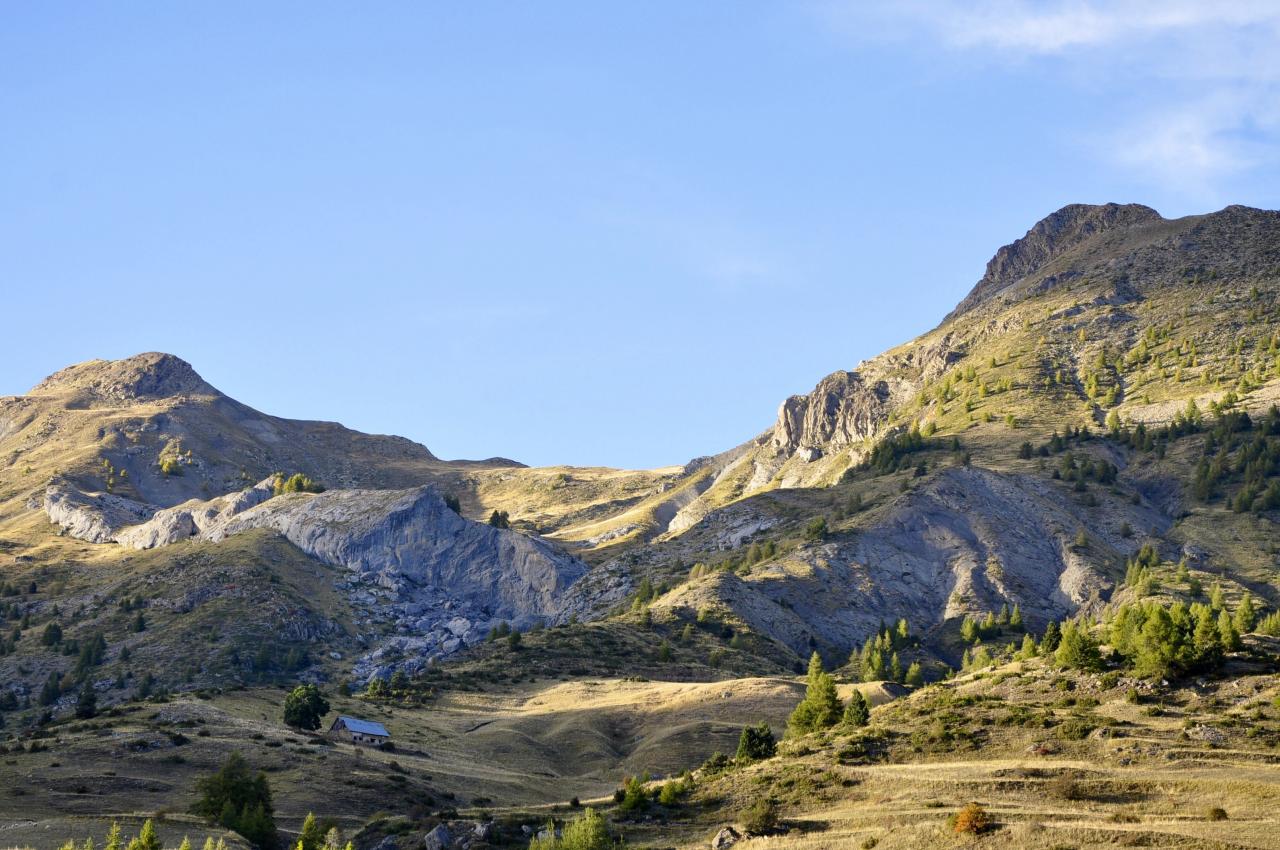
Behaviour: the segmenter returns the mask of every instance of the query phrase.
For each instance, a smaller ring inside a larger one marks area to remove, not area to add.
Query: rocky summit
[[[69,366],[0,406],[0,786],[24,793],[0,798],[0,818],[116,818],[129,811],[187,811],[196,784],[238,751],[270,779],[279,823],[302,836],[306,811],[331,811],[359,848],[568,847],[571,836],[603,828],[637,846],[922,847],[1003,830],[1013,846],[1273,847],[1280,648],[1280,212],[1238,207],[1172,220],[1141,204],[1069,205],[997,250],[971,291],[933,330],[858,364],[846,364],[782,402],[766,432],[664,469],[530,468],[509,460],[447,461],[411,440],[262,414],[214,388],[178,356],[156,353]],[[346,737],[323,738],[293,721],[316,693],[343,719]],[[249,830],[237,811],[223,840],[242,845]]]

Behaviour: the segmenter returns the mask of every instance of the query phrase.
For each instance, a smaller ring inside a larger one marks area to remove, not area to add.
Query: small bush
[[[748,807],[743,816],[743,825],[748,833],[756,835],[766,834],[774,830],[778,825],[777,808],[773,801],[764,797],[759,797]]]
[[[955,833],[979,835],[988,831],[995,825],[990,816],[982,806],[976,803],[970,803],[950,818],[951,825]]]
[[[1077,741],[1085,739],[1095,727],[1091,722],[1084,718],[1074,717],[1065,721],[1055,729],[1055,734],[1059,739]]]
[[[685,794],[688,789],[683,780],[671,780],[662,785],[659,792],[658,801],[661,805],[670,807],[678,804],[681,797]]]
[[[1228,815],[1224,809],[1220,807],[1211,807],[1206,814],[1206,819],[1210,821],[1223,821],[1228,819]]]
[[[701,769],[705,774],[714,774],[723,772],[729,769],[731,765],[731,761],[723,752],[716,751],[702,764]]]

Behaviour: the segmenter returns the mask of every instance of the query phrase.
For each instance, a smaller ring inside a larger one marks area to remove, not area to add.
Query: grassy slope
[[[966,844],[947,828],[946,817],[971,801],[982,803],[1000,824],[996,832],[979,843],[1003,843],[1022,848],[1142,846],[1213,848],[1272,848],[1280,803],[1280,688],[1274,675],[1263,674],[1258,666],[1239,660],[1225,677],[1161,690],[1139,681],[1058,672],[1039,661],[1020,663],[935,685],[873,711],[872,726],[854,733],[836,732],[782,743],[779,757],[720,776],[701,778],[691,800],[661,827],[632,826],[632,839],[699,847],[714,830],[737,819],[760,796],[778,803],[789,834],[753,840],[742,846],[814,850],[833,847],[926,848]],[[1207,820],[1210,807],[1223,807],[1229,819],[1220,823]],[[1128,689],[1137,688],[1139,703],[1132,702]]]

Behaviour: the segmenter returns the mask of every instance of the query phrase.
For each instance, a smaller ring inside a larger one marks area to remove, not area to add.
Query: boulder
[[[447,850],[450,846],[452,842],[452,836],[447,826],[443,823],[439,824],[424,836],[423,841],[423,850]]]
[[[739,832],[731,826],[726,826],[717,832],[711,842],[711,846],[712,850],[723,850],[732,846],[740,840],[741,836]]]

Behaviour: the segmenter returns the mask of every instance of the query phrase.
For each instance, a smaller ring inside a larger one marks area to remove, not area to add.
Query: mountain
[[[981,282],[935,330],[849,370],[829,374],[811,392],[784,400],[773,428],[738,449],[720,456],[645,554],[656,562],[666,550],[686,561],[795,529],[797,514],[824,513],[834,534],[829,542],[804,542],[737,579],[718,574],[691,582],[678,592],[683,611],[718,605],[740,613],[750,626],[802,655],[813,646],[838,659],[870,634],[887,611],[933,631],[946,657],[947,631],[963,619],[1017,604],[1036,627],[1109,599],[1137,540],[1149,540],[1171,555],[1206,564],[1237,557],[1214,536],[1187,534],[1185,483],[1194,473],[1187,462],[1146,457],[1110,442],[1080,443],[1081,457],[1116,470],[1115,478],[1083,500],[1073,484],[1049,477],[1043,457],[1020,457],[1066,429],[1153,428],[1169,423],[1193,401],[1206,413],[1220,403],[1261,414],[1280,398],[1276,297],[1280,268],[1280,213],[1238,207],[1170,222],[1144,206],[1070,206],[1049,216],[993,257]],[[914,429],[933,451],[897,451]],[[1088,530],[1089,546],[1074,543],[1082,528]],[[883,486],[890,472],[898,476],[897,490]],[[684,535],[700,542],[682,547]]]
[[[410,440],[262,414],[217,391],[177,356],[156,353],[69,366],[0,408],[0,615],[17,630],[0,642],[0,697],[13,724],[28,731],[69,714],[86,678],[110,707],[166,691],[221,693],[217,722],[244,722],[278,686],[300,680],[356,688],[398,681],[393,698],[355,704],[355,711],[457,711],[450,736],[424,731],[416,763],[454,792],[524,802],[583,792],[607,794],[616,775],[664,752],[664,723],[629,721],[669,683],[673,700],[711,700],[705,682],[722,682],[726,713],[716,725],[682,702],[661,709],[680,718],[678,768],[792,698],[793,683],[775,677],[803,670],[813,652],[844,677],[863,679],[887,625],[903,619],[911,637],[892,641],[894,656],[932,681],[982,655],[1007,658],[1026,636],[1073,617],[1109,616],[1120,603],[1154,595],[1189,606],[1206,594],[1280,608],[1275,527],[1280,498],[1280,213],[1239,207],[1170,221],[1144,205],[1064,206],[996,253],[971,291],[935,329],[785,399],[767,431],[720,453],[657,470],[529,468],[507,461],[444,461]],[[523,779],[481,777],[467,755],[481,749],[500,761],[512,746],[531,761]],[[471,734],[492,721],[469,706],[478,688],[503,720],[487,733]],[[70,657],[102,637],[106,649],[82,665]],[[897,699],[903,686],[888,682],[876,699]],[[493,730],[518,730],[518,745]],[[52,623],[64,637],[41,640]],[[443,762],[430,751],[457,747]]]

